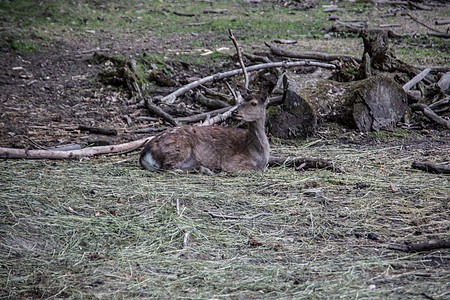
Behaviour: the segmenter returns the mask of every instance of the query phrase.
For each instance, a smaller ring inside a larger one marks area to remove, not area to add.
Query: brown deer
[[[168,130],[156,136],[145,145],[140,157],[140,164],[145,168],[151,171],[166,170],[174,170],[186,172],[202,172],[210,175],[217,171],[239,172],[258,171],[265,171],[269,156],[269,144],[264,130],[266,107],[268,100],[267,92],[263,91],[261,95],[243,93],[243,101],[232,113],[233,117],[248,123],[248,130],[216,126],[182,126]]]

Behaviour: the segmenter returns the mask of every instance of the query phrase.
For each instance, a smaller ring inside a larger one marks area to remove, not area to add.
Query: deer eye
[[[257,103],[256,102],[252,102],[251,105],[253,106],[257,106]]]

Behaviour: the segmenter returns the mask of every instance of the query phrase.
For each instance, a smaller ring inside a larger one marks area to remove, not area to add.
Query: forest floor
[[[410,164],[415,160],[450,165],[450,132],[424,121],[418,129],[397,128],[394,132],[361,133],[334,123],[322,123],[316,136],[303,140],[290,141],[271,138],[272,155],[331,159],[344,173],[321,170],[297,171],[287,167],[271,168],[264,173],[203,175],[195,174],[151,173],[140,168],[137,162],[138,152],[73,161],[24,160],[0,160],[0,298],[90,298],[225,298],[248,299],[275,298],[411,298],[444,299],[450,296],[450,251],[445,249],[414,253],[392,250],[389,245],[402,245],[450,238],[450,185],[448,176],[413,170]],[[389,23],[401,25],[392,29],[401,34],[412,34],[410,38],[391,41],[391,48],[400,59],[419,66],[449,66],[450,58],[448,40],[428,35],[429,29],[401,13],[406,9],[418,20],[444,31],[446,27],[433,25],[436,20],[448,18],[450,6],[441,2],[430,2],[431,11],[365,2],[339,2],[335,12],[325,12],[330,2],[310,1],[115,1],[104,2],[86,1],[0,1],[0,147],[44,149],[70,144],[85,146],[129,142],[146,136],[137,129],[168,126],[160,120],[153,120],[145,108],[130,100],[131,95],[124,86],[106,82],[102,75],[111,70],[111,62],[94,60],[93,52],[99,51],[126,58],[141,59],[173,80],[173,87],[149,82],[157,95],[165,95],[191,80],[238,67],[227,30],[231,28],[246,53],[270,53],[263,43],[279,39],[298,40],[290,49],[362,56],[362,40],[356,34],[327,32],[323,29],[331,26],[330,13],[344,20],[364,20],[373,28]],[[117,129],[116,136],[97,135],[79,130],[78,125]],[[177,105],[199,108],[182,97]]]

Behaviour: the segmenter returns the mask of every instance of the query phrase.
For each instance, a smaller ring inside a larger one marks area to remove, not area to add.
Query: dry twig
[[[271,216],[274,214],[272,213],[260,213],[250,216],[240,216],[224,215],[211,212],[212,211],[207,211],[207,213],[211,215],[213,217],[227,219],[242,219],[249,220],[257,218],[263,216]]]

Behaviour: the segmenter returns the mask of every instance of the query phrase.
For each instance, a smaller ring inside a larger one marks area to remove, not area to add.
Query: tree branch
[[[411,104],[411,108],[416,111],[422,111],[424,115],[425,116],[436,123],[445,127],[450,130],[450,121],[446,120],[435,113],[426,105],[422,103],[417,103],[412,105]]]
[[[275,55],[293,58],[306,59],[314,59],[324,61],[343,60],[349,62],[355,61],[359,63],[362,62],[361,58],[349,55],[341,54],[331,54],[316,52],[296,52],[280,48],[267,43],[265,43],[267,47],[269,47],[272,53]]]
[[[428,75],[428,73],[433,69],[429,68],[427,68],[425,69],[413,78],[403,86],[403,90],[406,92],[408,92],[413,86],[419,82]]]
[[[127,143],[116,145],[92,147],[77,150],[69,151],[34,150],[20,149],[10,148],[6,148],[0,147],[0,158],[11,159],[23,158],[34,159],[73,159],[93,156],[103,154],[128,152],[136,149],[142,146],[149,140],[154,137],[147,137],[142,139],[141,139]]]
[[[186,85],[166,96],[160,100],[169,103],[173,103],[178,96],[182,95],[188,91],[193,89],[201,85],[211,81],[215,81],[230,77],[244,73],[242,69],[237,69],[229,71],[215,74],[208,76],[196,81]],[[247,71],[252,71],[269,68],[276,68],[280,67],[287,68],[303,66],[309,65],[312,66],[316,66],[326,68],[334,69],[337,67],[335,65],[331,64],[317,62],[303,61],[288,62],[280,62],[260,64],[251,66],[246,68]]]

